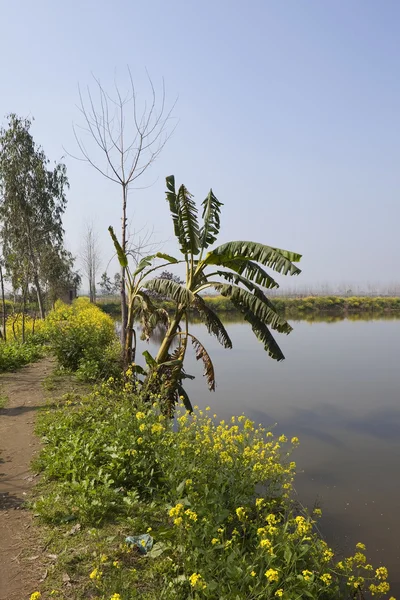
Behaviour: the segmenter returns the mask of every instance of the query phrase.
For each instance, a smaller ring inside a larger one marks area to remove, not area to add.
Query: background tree
[[[68,186],[65,164],[60,163],[49,169],[49,161],[41,148],[36,145],[30,132],[31,121],[12,114],[8,118],[8,127],[0,129],[0,205],[1,239],[6,270],[14,281],[21,279],[22,273],[26,279],[22,286],[24,290],[31,279],[35,287],[41,318],[45,316],[45,310],[41,284],[42,257],[51,249],[62,249],[63,239],[62,216],[66,207],[65,191]]]
[[[93,224],[87,224],[83,238],[83,243],[80,254],[80,258],[82,266],[83,273],[87,278],[89,286],[89,296],[90,302],[94,303],[96,300],[96,279],[99,271],[101,258],[98,237],[94,229]]]
[[[108,276],[107,272],[102,273],[100,281],[98,282],[98,286],[99,286],[102,294],[107,295],[112,295],[118,293],[120,289],[121,276],[118,272],[114,274],[113,280]]]
[[[80,159],[87,162],[107,179],[119,185],[121,190],[122,223],[120,244],[124,253],[128,254],[128,228],[127,207],[129,190],[134,182],[154,163],[164,147],[169,137],[168,126],[174,106],[170,109],[166,109],[165,87],[163,82],[161,96],[157,95],[152,80],[148,77],[150,92],[150,102],[144,104],[140,107],[130,70],[128,69],[130,84],[128,93],[122,93],[117,84],[113,94],[106,92],[99,80],[94,78],[97,93],[93,94],[88,87],[86,99],[79,89],[81,112],[84,124],[80,127],[74,125],[74,133],[81,155]],[[126,268],[121,265],[121,316],[122,320],[121,337],[122,345],[125,345],[128,314],[126,292]],[[91,152],[87,149],[83,133],[87,134],[94,147]]]

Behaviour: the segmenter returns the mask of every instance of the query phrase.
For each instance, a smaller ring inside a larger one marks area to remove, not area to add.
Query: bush
[[[45,321],[44,330],[51,347],[56,356],[59,363],[63,368],[74,371],[78,371],[82,378],[93,380],[101,376],[106,376],[118,371],[118,357],[120,353],[119,349],[115,342],[116,338],[114,323],[112,319],[96,306],[92,304],[86,299],[78,298],[70,306],[57,301],[54,311],[50,312]]]
[[[0,342],[0,372],[15,370],[29,363],[39,360],[45,353],[45,349],[43,345],[41,345],[40,341],[30,338],[29,341],[23,344],[19,341]]]
[[[60,522],[76,517],[80,523],[97,524],[118,516],[119,522],[143,526],[144,513],[157,543],[152,552],[133,569],[128,547],[121,547],[116,562],[100,555],[94,558],[91,580],[92,594],[108,600],[112,594],[120,594],[121,600],[137,598],[160,598],[184,600],[188,598],[229,599],[320,598],[324,600],[350,599],[368,586],[377,595],[388,591],[387,572],[382,566],[375,571],[367,562],[363,544],[358,544],[354,556],[339,560],[321,537],[315,526],[321,511],[317,509],[311,516],[300,510],[291,497],[295,465],[289,457],[298,440],[275,435],[242,416],[232,418],[231,423],[218,422],[208,409],[190,414],[181,411],[175,424],[161,414],[157,397],[145,405],[135,394],[135,384],[129,380],[122,391],[111,381],[74,405],[69,398],[56,412],[42,416],[40,425],[44,446],[38,463],[46,481],[50,481],[50,492],[36,501],[36,509],[47,521]],[[144,594],[135,591],[142,581],[150,582]]]

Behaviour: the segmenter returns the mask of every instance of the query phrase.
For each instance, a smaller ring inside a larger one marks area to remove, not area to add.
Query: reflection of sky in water
[[[278,422],[277,431],[300,437],[301,445],[294,455],[299,469],[303,471],[297,478],[296,488],[301,501],[311,506],[318,498],[324,511],[322,529],[338,549],[350,548],[358,541],[364,541],[369,547],[369,556],[377,565],[384,564],[390,568],[393,594],[400,594],[400,520],[399,516],[400,494],[400,374],[399,368],[400,340],[400,321],[340,321],[336,323],[321,323],[295,322],[293,334],[277,337],[288,360],[280,364],[269,359],[247,325],[230,322],[227,327],[234,346],[233,350],[224,350],[201,325],[192,325],[192,331],[206,346],[214,363],[218,387],[214,394],[209,393],[202,375],[202,368],[191,355],[185,369],[197,377],[185,385],[193,404],[210,405],[220,418],[243,412],[267,426]],[[150,343],[150,352],[155,350]]]

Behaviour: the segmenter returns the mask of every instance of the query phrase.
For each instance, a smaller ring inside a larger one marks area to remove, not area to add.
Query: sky
[[[165,176],[174,174],[178,184],[184,183],[200,203],[211,188],[224,205],[219,243],[237,239],[252,240],[302,253],[302,274],[294,281],[281,280],[282,286],[388,285],[400,281],[396,258],[399,254],[400,188],[400,4],[394,0],[377,1],[251,0],[246,3],[235,0],[179,0],[49,1],[15,0],[1,3],[0,70],[0,119],[11,112],[35,119],[32,129],[35,139],[53,161],[64,158],[69,174],[68,208],[64,219],[67,247],[78,256],[86,223],[93,222],[100,241],[103,271],[114,253],[106,227],[120,228],[120,189],[88,165],[68,156],[78,153],[71,124],[80,122],[78,86],[93,88],[93,75],[100,79],[103,87],[111,92],[116,80],[122,92],[128,88],[127,64],[131,70],[139,100],[149,97],[146,68],[159,91],[164,77],[169,106],[177,99],[170,128],[176,127],[162,154],[137,185],[145,189],[130,190],[129,215],[132,230],[153,231],[153,240],[164,252],[177,252],[165,195]],[[109,267],[110,275],[116,270],[115,260]]]

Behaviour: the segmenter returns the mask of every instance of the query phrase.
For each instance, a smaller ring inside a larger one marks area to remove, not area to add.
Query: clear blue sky
[[[172,172],[202,201],[210,186],[224,204],[222,239],[252,239],[303,253],[303,274],[296,284],[400,281],[398,269],[400,205],[400,5],[397,1],[343,0],[327,2],[307,0],[251,0],[246,3],[233,0],[84,1],[17,0],[2,3],[0,47],[0,117],[12,112],[35,117],[34,136],[53,160],[62,157],[64,147],[75,152],[71,123],[79,119],[77,85],[86,86],[94,72],[106,87],[112,85],[116,71],[122,88],[127,83],[125,65],[130,64],[139,95],[144,92],[145,66],[156,83],[164,76],[170,101],[179,96],[175,114],[179,121],[176,132],[143,184],[157,181],[150,189],[131,192],[130,215],[137,227],[154,227],[156,239],[165,240],[164,251],[175,250],[164,191],[164,177]],[[71,187],[65,223],[69,249],[77,254],[84,221],[93,219],[100,234],[104,265],[112,252],[106,229],[109,224],[119,227],[120,200],[118,187],[107,183],[90,167],[66,157]]]

